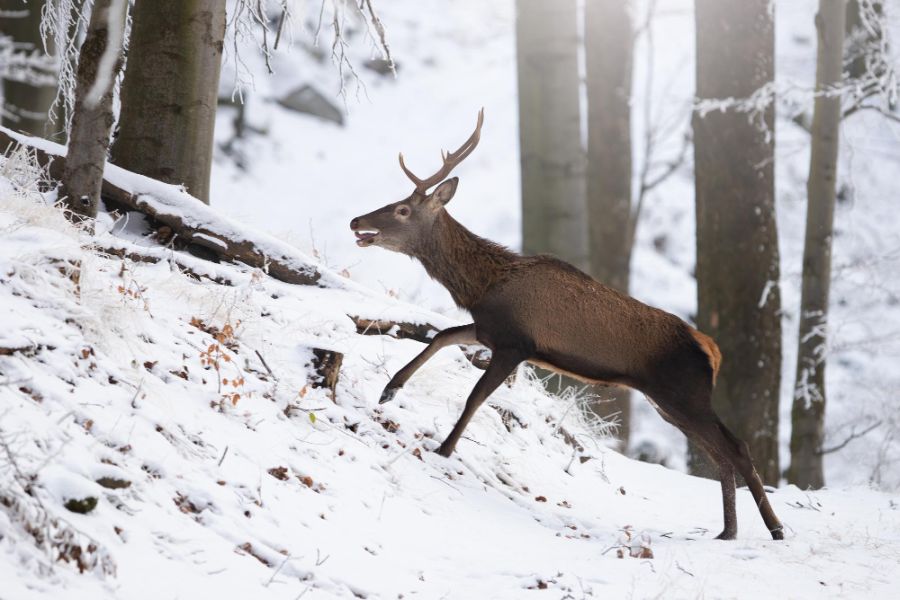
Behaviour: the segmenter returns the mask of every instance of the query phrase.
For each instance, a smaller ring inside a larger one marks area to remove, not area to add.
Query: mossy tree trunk
[[[133,21],[125,75],[121,92],[122,106],[117,137],[112,150],[112,162],[119,166],[165,182],[184,185],[190,193],[204,202],[209,202],[214,126],[225,29],[225,0],[136,0],[132,13]]]
[[[779,255],[774,200],[774,106],[770,102],[756,119],[734,106],[702,116],[697,112],[693,121],[696,188],[698,328],[713,337],[722,349],[723,361],[713,398],[714,408],[729,428],[748,443],[756,466],[765,483],[777,483],[780,477],[778,437],[781,354],[781,312]],[[774,80],[774,20],[769,0],[696,0],[697,99],[749,98],[755,91]],[[692,447],[689,466],[694,473],[714,476],[701,453]]]

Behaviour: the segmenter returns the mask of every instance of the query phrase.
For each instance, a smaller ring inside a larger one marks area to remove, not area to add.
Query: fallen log
[[[206,251],[196,254],[202,258],[240,262],[252,267],[261,269],[277,280],[292,284],[313,285],[318,284],[322,275],[307,257],[289,245],[263,233],[253,232],[251,236],[246,235],[247,228],[219,214],[177,186],[169,185],[125,170],[113,165],[106,165],[101,197],[107,205],[140,212],[150,217],[157,227],[163,225],[169,228],[172,235],[187,247],[198,247]],[[42,139],[21,135],[0,126],[0,148],[5,154],[12,146],[23,145],[34,151],[38,162],[54,180],[60,180],[65,166],[65,147]]]

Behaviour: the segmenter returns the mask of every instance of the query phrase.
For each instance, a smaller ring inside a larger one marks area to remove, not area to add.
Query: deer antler
[[[484,116],[484,108],[479,111],[476,128],[469,138],[454,152],[446,152],[441,150],[443,165],[436,173],[425,179],[420,179],[406,167],[402,153],[399,154],[400,166],[409,179],[416,185],[416,192],[422,195],[426,195],[428,189],[439,183],[448,176],[450,172],[474,150],[480,139],[480,134]]]

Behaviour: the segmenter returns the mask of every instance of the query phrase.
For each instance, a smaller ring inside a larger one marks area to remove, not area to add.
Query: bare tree
[[[121,92],[121,110],[118,134],[112,150],[112,162],[127,169],[173,184],[183,184],[192,195],[208,204],[216,106],[225,31],[225,0],[136,0],[132,11],[133,19],[126,70]]]
[[[581,268],[587,269],[587,230],[585,222],[585,154],[581,141],[580,124],[577,17],[575,0],[517,0],[517,51],[522,208],[523,218],[523,251],[527,254],[549,252]]]
[[[816,95],[813,119],[809,176],[807,184],[807,214],[803,266],[797,366],[792,410],[791,461],[787,480],[801,488],[821,488],[824,484],[823,459],[822,451],[826,402],[825,385],[825,353],[827,338],[827,321],[831,274],[831,255],[841,112],[841,89],[844,52],[845,10],[846,0],[819,0],[819,10],[815,20],[818,36]]]
[[[631,102],[633,47],[633,29],[628,3],[621,0],[595,0],[585,4],[585,38],[588,114],[587,166],[586,170],[589,261],[591,275],[623,293],[628,293],[631,251],[632,184]],[[617,434],[623,449],[628,447],[630,433],[631,407],[630,391],[621,388],[604,391],[604,401],[593,404],[593,410],[601,416],[615,415],[618,424]]]
[[[716,339],[724,357],[713,399],[714,407],[728,427],[749,444],[754,461],[766,482],[773,483],[780,479],[778,447],[778,407],[781,360],[781,336],[778,245],[774,203],[774,105],[769,101],[754,120],[733,105],[704,115],[696,111],[693,123],[696,188],[698,312],[698,328]],[[747,98],[772,83],[774,74],[774,23],[769,0],[697,0],[696,4],[697,96],[700,101],[709,99]],[[692,473],[710,474],[696,449],[692,449],[690,460]]]
[[[128,0],[95,0],[85,38],[81,48],[77,69],[76,95],[67,152],[66,165],[62,179],[64,201],[71,217],[78,221],[96,218],[114,117],[112,104],[114,82],[122,64],[122,51]]]
[[[0,60],[9,63],[4,67],[0,67],[3,78],[3,105],[0,109],[0,121],[3,125],[38,137],[57,138],[48,119],[48,114],[56,96],[57,79],[56,60],[47,50],[53,51],[52,43],[45,48],[40,34],[42,1],[0,0],[0,37],[8,35],[9,56],[0,56]]]

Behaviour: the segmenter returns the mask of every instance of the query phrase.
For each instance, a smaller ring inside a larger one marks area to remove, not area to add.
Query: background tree
[[[61,193],[70,215],[79,220],[96,217],[114,117],[113,110],[113,84],[122,64],[122,51],[128,0],[94,0],[87,32],[80,51],[76,75],[76,96],[62,181],[63,189]]]
[[[826,402],[825,385],[825,350],[827,338],[827,321],[831,273],[831,255],[841,112],[841,87],[844,58],[845,0],[820,0],[818,13],[815,19],[818,37],[815,104],[812,124],[810,165],[807,186],[807,211],[803,266],[797,367],[792,410],[791,457],[787,480],[801,488],[821,488],[824,484],[823,460],[822,453]]]
[[[727,426],[748,443],[763,481],[776,484],[780,477],[778,447],[778,410],[781,356],[781,337],[778,245],[774,204],[774,105],[767,101],[755,120],[732,103],[705,115],[696,112],[693,123],[696,189],[698,328],[714,337],[722,350],[723,362],[713,398],[715,408]],[[774,24],[769,0],[697,0],[695,7],[696,29],[696,74],[698,99],[747,98],[774,79]],[[712,475],[701,452],[692,449],[690,459],[691,472]]]
[[[121,91],[121,110],[117,137],[112,150],[112,162],[127,169],[173,184],[183,184],[192,195],[208,204],[216,106],[225,30],[225,0],[136,0],[132,13],[133,21],[125,75]]]
[[[576,0],[517,0],[516,36],[519,102],[521,182],[523,225],[523,250],[525,254],[550,253],[587,270],[587,229],[585,223],[585,155],[581,140],[579,96],[578,47]]]
[[[42,1],[0,0],[0,33],[11,37],[17,46],[16,53],[28,56],[20,62],[21,67],[5,73],[2,92],[3,108],[0,112],[0,124],[31,135],[59,140],[61,134],[55,133],[53,124],[48,121],[48,114],[57,92],[57,77],[54,58],[46,52],[40,33]],[[51,44],[48,49],[54,51]]]
[[[588,130],[586,184],[589,259],[590,273],[599,280],[624,293],[628,293],[631,254],[632,186],[631,102],[633,53],[633,30],[628,3],[621,0],[592,0],[585,4],[585,42],[588,110]],[[627,448],[629,442],[631,414],[630,392],[619,387],[603,391],[604,400],[593,408],[600,416],[617,415],[619,424],[617,433],[623,448]]]

